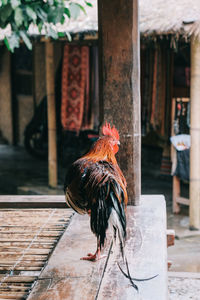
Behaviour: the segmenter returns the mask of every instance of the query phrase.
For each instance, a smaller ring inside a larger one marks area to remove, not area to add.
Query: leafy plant
[[[56,25],[58,23],[64,24],[65,20],[70,18],[75,19],[78,17],[81,11],[86,14],[85,8],[75,0],[0,0],[0,28],[5,29],[11,27],[5,35],[4,42],[8,49],[13,53],[15,48],[19,47],[20,39],[22,39],[30,51],[32,48],[32,43],[29,36],[28,31],[31,24],[36,25],[40,34],[44,30],[46,36],[56,39],[59,37],[66,35],[70,40],[70,36],[69,32],[59,32],[55,31],[52,25]],[[92,4],[85,0],[85,4],[91,8]]]

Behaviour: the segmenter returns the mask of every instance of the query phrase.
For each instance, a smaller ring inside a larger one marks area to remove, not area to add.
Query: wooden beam
[[[32,196],[28,195],[22,195],[18,196],[14,195],[15,196],[9,195],[0,195],[0,212],[2,210],[1,209],[10,208],[30,208],[28,209],[35,208],[67,208],[67,207],[64,195],[47,195],[49,196],[43,195],[36,195]]]
[[[99,20],[100,76],[100,101],[102,109],[101,114],[101,121],[107,121],[114,124],[119,129],[121,145],[119,153],[117,158],[127,181],[129,198],[129,204],[138,205],[141,192],[141,150],[140,91],[140,69],[139,50],[138,13],[138,0],[129,1],[117,0],[113,6],[112,1],[103,0],[98,2]]]
[[[1,61],[0,84],[0,109],[1,113],[0,120],[0,126],[2,135],[4,136],[9,143],[9,144],[13,144],[15,140],[15,136],[14,136],[17,132],[16,122],[15,122],[17,111],[15,110],[16,106],[15,103],[15,99],[16,95],[11,93],[15,92],[13,90],[12,80],[13,81],[14,81],[14,77],[12,73],[12,62],[11,60],[13,57],[10,52],[11,51],[6,51],[6,49],[3,50],[3,46],[1,49]]]
[[[167,232],[167,247],[173,246],[175,243],[175,231],[172,229],[168,229]]]
[[[193,36],[191,40],[191,89],[190,93],[191,103],[191,123],[190,130],[191,138],[190,161],[190,214],[189,212],[190,218],[190,229],[200,229],[200,151],[200,105],[200,39]]]
[[[160,111],[161,119],[161,134],[164,138],[165,134],[165,126],[166,118],[165,120],[166,114],[166,74],[167,76],[166,67],[166,49],[164,45],[162,48],[161,46],[161,60],[162,64],[161,73],[162,78],[161,79],[161,106]]]
[[[187,205],[189,206],[190,202],[188,198],[182,197],[177,197],[176,200],[176,202],[180,204]]]
[[[48,153],[49,175],[49,186],[55,188],[57,185],[57,153],[56,132],[56,115],[55,94],[54,69],[54,54],[53,43],[49,41],[45,43],[46,63],[46,88],[47,96],[48,118]]]
[[[156,106],[157,90],[157,80],[158,64],[158,48],[156,45],[154,53],[154,58],[153,75],[153,80],[152,97],[152,102],[151,117],[150,122],[153,126],[155,129],[155,116]]]
[[[72,44],[76,44],[81,45],[79,44],[84,44],[88,45],[88,42],[91,43],[95,42],[95,44],[98,40],[98,32],[93,31],[95,32],[91,33],[84,33],[82,37],[80,39],[80,33],[76,33],[72,34],[72,41],[69,41],[67,37],[59,38],[59,42],[70,43],[70,45]],[[42,36],[38,38],[37,41],[41,42],[45,42],[46,44],[47,38],[46,36]]]
[[[180,180],[177,176],[173,176],[173,213],[174,213],[178,214],[180,211],[180,206],[177,201],[177,198],[180,198]]]

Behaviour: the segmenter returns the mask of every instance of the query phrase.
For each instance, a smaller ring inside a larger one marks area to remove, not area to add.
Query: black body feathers
[[[109,223],[113,228],[114,232],[114,238],[118,235],[120,242],[122,253],[126,235],[125,199],[124,192],[124,187],[117,168],[110,162],[103,160],[95,162],[87,158],[81,158],[72,165],[66,177],[64,189],[66,197],[67,204],[80,214],[87,213],[91,214],[91,221],[90,225],[92,231],[96,236],[100,243],[100,249],[104,244]]]

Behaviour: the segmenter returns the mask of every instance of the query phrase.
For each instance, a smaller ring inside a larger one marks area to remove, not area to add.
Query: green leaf
[[[22,31],[22,29],[19,33],[24,42],[29,50],[32,50],[32,44],[28,36],[25,31]]]
[[[13,52],[13,48],[12,50],[10,46],[7,38],[4,38],[4,42],[6,46],[9,51]]]
[[[48,0],[49,5],[52,6],[53,6],[54,2],[54,0]]]
[[[17,8],[21,3],[21,1],[19,0],[11,0],[10,3],[11,1],[11,5],[13,9]]]
[[[53,3],[54,1],[56,6],[60,6],[65,7],[66,2],[70,0],[65,1],[67,0],[53,0]],[[48,0],[50,1],[52,0]]]
[[[72,38],[69,32],[66,32],[66,35],[70,43],[72,40]]]
[[[64,7],[59,7],[57,10],[57,18],[55,19],[56,23],[55,24],[59,22],[61,23],[62,19],[64,15]]]
[[[92,3],[85,1],[86,5],[90,7],[93,7]]]
[[[85,15],[86,15],[86,13],[85,8],[81,5],[77,3],[76,5],[78,5],[81,10],[82,10]]]
[[[53,37],[51,38],[56,39],[58,38],[58,34],[52,27],[48,27],[47,33],[49,37]]]
[[[23,22],[23,13],[21,8],[17,7],[15,10],[14,15],[14,19],[16,23],[16,24],[19,28],[22,24]]]
[[[71,16],[70,11],[67,7],[66,9],[65,7],[64,12],[68,17],[69,19]]]
[[[43,23],[41,22],[40,22],[37,24],[39,32],[41,33],[43,27]]]
[[[12,8],[10,4],[9,4],[5,5],[5,6],[1,8],[0,13],[0,18],[3,23],[7,21],[7,19],[11,16],[12,12]],[[7,22],[5,25],[6,28],[7,24]]]
[[[57,16],[55,9],[51,8],[49,9],[48,18],[48,22],[50,23],[54,23],[55,25],[55,19]]]
[[[50,23],[57,24],[57,23],[62,21],[62,17],[64,13],[64,8],[60,7],[58,8],[51,8],[49,9],[48,18],[48,22]]]
[[[63,24],[65,23],[65,19],[64,14],[61,19],[60,23]]]
[[[77,17],[78,17],[80,13],[80,9],[79,5],[76,4],[78,3],[72,3],[74,2],[70,3],[69,10],[70,10],[70,14],[72,18],[77,19]]]
[[[29,19],[33,19],[31,20],[36,21],[37,17],[36,13],[35,12],[31,7],[27,5],[26,10],[27,15],[31,18]]]
[[[65,33],[63,32],[58,32],[58,37],[65,37]]]
[[[24,19],[24,26],[27,31],[29,27],[29,23],[27,19]]]
[[[11,35],[12,36],[6,36],[8,37],[4,38],[4,41],[9,51],[14,52],[15,47],[16,48],[20,48],[19,47],[20,42],[19,44],[20,39],[18,34],[13,32]]]
[[[38,7],[37,12],[38,17],[43,21],[46,22],[47,20],[47,13],[40,7]]]
[[[31,23],[37,24],[40,34],[43,28],[46,29],[46,36],[56,39],[60,36],[60,37],[67,36],[70,42],[72,38],[69,32],[62,33],[62,32],[57,33],[57,31],[53,29],[55,27],[50,27],[51,23],[55,24],[59,23],[64,24],[66,18],[71,18],[76,19],[82,11],[85,15],[86,13],[85,9],[86,5],[92,7],[91,0],[83,0],[83,5],[79,4],[79,0],[0,0],[0,28],[5,28],[9,23],[13,33],[11,36],[5,38],[4,42],[9,50],[13,52],[16,47],[19,47],[20,38],[22,38],[24,42],[29,49],[32,49],[32,44],[30,38],[27,34],[28,29]],[[65,7],[67,2],[68,7]]]

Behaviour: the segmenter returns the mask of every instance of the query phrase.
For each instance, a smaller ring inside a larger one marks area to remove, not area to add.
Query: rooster
[[[112,226],[114,234],[114,238],[119,237],[120,247],[122,255],[126,236],[126,220],[125,211],[128,200],[126,188],[126,181],[124,176],[118,165],[115,155],[119,149],[119,134],[117,130],[114,126],[111,128],[110,124],[106,123],[102,128],[103,136],[96,141],[88,153],[73,163],[69,169],[65,179],[64,190],[67,204],[77,212],[77,213],[82,214],[88,213],[90,216],[90,224],[92,232],[97,236],[97,251],[93,254],[89,253],[86,257],[82,257],[81,259],[91,261],[98,261],[101,257],[101,250],[104,245],[106,237],[106,232],[110,224]]]
[[[118,262],[118,266],[123,275],[128,278],[132,286],[138,291],[138,286],[132,281],[146,281],[152,279],[159,275],[143,279],[132,278],[129,269],[128,263],[124,253],[124,249],[126,236],[126,219],[125,212],[128,200],[126,188],[127,184],[124,176],[117,163],[115,155],[119,149],[119,134],[117,130],[114,126],[111,128],[110,124],[106,123],[102,129],[103,136],[96,141],[88,153],[73,163],[69,170],[65,180],[64,190],[67,204],[77,212],[77,213],[82,214],[88,213],[90,216],[90,224],[92,232],[97,236],[97,249],[94,254],[90,253],[85,257],[80,259],[91,261],[98,261],[101,257],[101,250],[104,245],[106,237],[106,232],[110,223],[111,227],[112,225],[114,240],[118,235],[121,253],[126,266],[127,273],[123,271]]]

